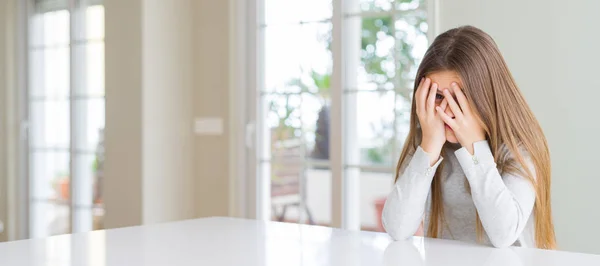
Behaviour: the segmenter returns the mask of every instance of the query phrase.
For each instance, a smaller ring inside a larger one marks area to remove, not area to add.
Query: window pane
[[[367,92],[349,93],[345,95],[348,107],[346,110],[347,126],[344,130],[347,140],[345,144],[347,148],[347,161],[349,164],[376,165],[392,166],[392,155],[394,144],[394,109],[395,105],[394,92]]]
[[[331,224],[331,172],[328,167],[329,151],[329,107],[326,97],[310,93],[282,95],[267,95],[263,97],[270,108],[266,120],[271,135],[269,168],[271,185],[271,215],[273,220],[326,225]]]
[[[59,101],[34,101],[30,102],[30,117],[31,121],[30,132],[30,140],[32,148],[53,148],[68,149],[70,145],[70,134],[69,130],[70,126],[69,107],[69,101],[65,100]]]
[[[94,154],[76,154],[74,159],[75,167],[75,176],[76,180],[74,182],[75,186],[72,200],[75,206],[81,208],[91,208],[94,200],[94,187],[97,176],[96,175],[98,165],[97,162],[97,156]]]
[[[295,94],[289,95],[271,95],[265,96],[263,103],[268,107],[267,112],[264,118],[266,129],[266,135],[262,136],[265,140],[270,155],[260,158],[266,160],[273,158],[303,158],[305,153],[306,147],[303,142],[301,129],[302,125],[301,118],[300,107],[302,99],[300,95]]]
[[[317,23],[313,24],[265,27],[265,84],[266,88],[260,88],[264,90],[282,92],[297,92],[304,91],[317,92],[318,85],[310,83],[313,75],[326,75],[331,73],[331,66],[332,62],[331,53],[328,49],[331,37],[331,23]]]
[[[384,203],[388,194],[392,188],[394,178],[394,174],[390,168],[390,172],[379,172],[362,170],[354,169],[359,172],[360,180],[360,193],[359,193],[361,229],[371,231],[384,231],[380,220]]]
[[[428,45],[426,36],[428,27],[424,0],[344,0],[343,68],[344,145],[345,181],[349,186],[345,191],[348,202],[344,202],[346,215],[352,220],[348,223],[351,228],[358,225],[353,217],[359,218],[361,227],[367,230],[382,230],[380,223],[381,209],[393,182],[393,170],[409,128],[412,91],[417,68]],[[296,187],[300,203],[305,198],[306,205],[316,223],[331,223],[331,172],[329,166],[329,88],[331,68],[331,23],[308,23],[302,24],[297,22],[331,17],[331,1],[313,6],[309,16],[293,1],[265,0],[266,24],[264,28],[264,56],[265,75],[260,90],[263,94],[260,102],[265,128],[258,131],[266,145],[260,148],[261,168],[271,181],[271,194],[274,204],[284,181]],[[303,211],[297,209],[287,212],[283,220],[296,220]],[[282,209],[281,205],[272,206],[274,219]],[[317,15],[326,10],[329,14],[325,16]],[[329,204],[320,204],[325,198]]]
[[[105,84],[104,69],[105,67],[104,62],[105,54],[103,42],[90,42],[86,43],[82,43],[73,45],[73,48],[76,55],[78,68],[76,77],[75,78],[75,86],[74,88],[76,96],[81,97],[81,96],[90,97],[103,97],[104,95]]]
[[[302,93],[302,103],[300,107],[301,111],[302,131],[304,134],[304,140],[307,146],[306,148],[307,152],[306,156],[314,160],[329,160],[330,158],[329,148],[330,140],[330,102],[329,87],[321,87],[318,94],[308,93]],[[319,83],[318,79],[322,77],[315,77],[315,83]],[[329,79],[328,75],[325,79]]]
[[[75,171],[73,183],[74,189],[72,200],[74,205],[73,216],[73,232],[85,232],[93,229],[93,219],[92,210],[95,197],[95,191],[97,182],[97,168],[98,166],[96,154],[76,154],[74,159]]]
[[[41,40],[41,43],[37,43],[46,46],[68,46],[70,39],[70,33],[69,23],[70,15],[67,10],[58,10],[60,11],[49,12],[40,14],[35,16],[41,16],[41,24],[40,22],[42,36],[35,36],[34,40]],[[37,29],[36,33],[41,33]]]
[[[47,95],[67,97],[65,96],[68,95],[68,88],[64,87],[58,92],[45,87],[45,52],[42,48],[38,50],[31,50],[29,53],[29,75],[28,82],[29,96],[42,96]]]
[[[85,39],[80,42],[73,45],[77,59],[78,68],[77,70],[78,74],[76,78],[75,95],[80,96],[103,97],[105,88],[105,46],[103,41],[104,35],[104,8],[101,6],[93,6],[86,9],[86,34]]]
[[[395,167],[409,132],[410,124],[410,114],[412,102],[412,98],[413,90],[399,91],[396,96],[396,148],[394,153],[392,157],[392,165]]]
[[[387,11],[391,10],[393,6],[392,1],[394,0],[354,0],[348,1],[347,8],[347,12],[352,14],[357,13],[363,11]]]
[[[31,194],[31,198],[37,200],[55,200],[65,202],[69,199],[70,174],[69,169],[69,155],[68,151],[47,151],[42,150],[38,151],[33,151],[30,156]]]
[[[76,121],[75,121],[77,136],[76,140],[77,142],[76,146],[78,151],[82,151],[90,153],[94,153],[99,145],[100,137],[104,130],[105,122],[105,102],[104,98],[95,98],[91,99],[79,99],[74,102],[76,110]]]
[[[91,40],[100,40],[104,39],[104,29],[105,25],[104,20],[104,7],[101,5],[94,5],[96,6],[91,6],[86,9],[86,39]]]
[[[39,201],[35,201],[31,203],[31,215],[30,219],[34,222],[32,225],[31,237],[36,238],[70,233],[70,226],[69,222],[70,212],[69,204],[55,204],[51,202]]]
[[[105,88],[105,71],[104,73],[105,65],[105,47],[103,42],[101,43],[89,43],[86,48],[87,51],[86,56],[86,71],[87,85],[84,89],[87,95],[96,96],[103,96]]]
[[[28,38],[29,36],[29,48],[38,48],[44,45],[44,22],[45,14],[49,13],[38,13],[34,14],[30,17],[29,24],[30,28]]]
[[[277,221],[290,222],[300,222],[301,216],[303,220],[307,218],[306,208],[303,206],[306,196],[305,191],[306,175],[304,165],[300,158],[296,162],[288,161],[285,163],[271,163],[271,197],[272,219]]]
[[[69,83],[70,73],[69,75],[70,59],[69,50],[68,46],[64,46],[45,49],[39,49],[33,50],[30,54],[30,65],[31,74],[29,79],[31,85],[30,96],[35,97],[42,96],[56,98],[66,98],[69,94]]]
[[[402,10],[404,11],[409,10],[413,10],[419,8],[425,8],[426,2],[426,0],[395,0],[395,6],[397,10]]]
[[[328,98],[309,93],[302,94],[268,95],[263,97],[264,103],[268,108],[265,118],[266,125],[271,136],[267,141],[270,148],[271,155],[261,158],[265,159],[290,156],[290,147],[297,147],[294,153],[301,158],[311,158],[317,160],[329,160],[329,102]]]
[[[419,65],[425,53],[428,46],[427,35],[428,25],[426,21],[426,12],[423,10],[416,10],[403,16],[394,22],[395,36],[397,40],[396,51],[397,68],[400,75],[400,88],[411,88]]]
[[[102,137],[105,121],[104,80],[104,6],[98,5],[99,1],[79,1],[73,17],[67,10],[69,1],[41,0],[35,3],[36,13],[30,18],[29,55],[29,91],[30,153],[29,159],[30,175],[30,191],[32,199],[30,225],[33,235],[44,236],[61,233],[88,231],[94,228],[101,228],[103,215],[100,182],[103,157]],[[73,228],[68,228],[71,209],[70,198],[75,206],[73,210]],[[71,137],[75,140],[74,146],[75,154],[70,154]],[[70,36],[72,26],[76,27],[77,36]],[[69,164],[70,160],[74,168],[74,173],[69,173]],[[76,111],[71,121],[71,107]],[[92,2],[97,5],[89,6]]]
[[[321,21],[332,17],[332,0],[288,0],[284,1],[280,0],[265,0],[265,21],[268,25],[282,23],[291,23],[303,21]]]
[[[327,226],[331,225],[332,218],[331,216],[332,212],[331,208],[332,190],[332,185],[331,170],[327,167],[311,166],[306,171],[306,205],[307,211],[311,214],[312,220],[314,224]]]
[[[358,89],[363,90],[386,89],[390,90],[394,88],[394,79],[396,75],[396,64],[394,56],[395,42],[393,31],[393,19],[387,15],[382,17],[353,17],[346,19],[348,26],[349,33],[346,38],[345,54],[347,61],[345,68],[347,89],[356,90]]]
[[[54,49],[48,49],[44,51],[44,84],[46,95],[57,95],[59,96],[68,95],[69,87],[70,50],[67,46]]]
[[[271,198],[272,220],[297,223],[326,225],[330,225],[331,221],[331,172],[328,167],[320,167],[316,166],[307,167],[301,160],[295,163],[291,162],[282,164],[276,163],[271,164]]]

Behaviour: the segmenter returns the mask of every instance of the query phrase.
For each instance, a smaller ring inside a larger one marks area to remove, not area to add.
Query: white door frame
[[[254,219],[267,220],[271,217],[264,211],[267,206],[258,206],[258,203],[265,203],[269,194],[264,190],[269,188],[264,182],[260,182],[256,163],[258,158],[257,149],[262,144],[256,131],[260,129],[258,104],[260,97],[258,90],[262,81],[259,76],[264,67],[258,57],[263,50],[259,27],[263,10],[261,5],[262,1],[258,0],[230,0],[232,18],[231,23],[231,52],[232,58],[231,63],[232,69],[230,97],[230,116],[232,132],[230,139],[230,179],[231,183],[230,190],[230,195],[230,215]],[[264,199],[257,199],[262,195]]]
[[[270,202],[270,183],[261,179],[257,162],[259,157],[257,148],[269,144],[262,143],[258,131],[264,127],[260,123],[261,108],[259,90],[265,82],[260,78],[264,72],[264,61],[259,59],[264,53],[264,35],[260,28],[264,23],[264,0],[229,0],[232,6],[232,34],[231,38],[232,71],[231,80],[233,85],[230,91],[230,113],[232,133],[230,140],[230,179],[234,185],[230,186],[231,200],[230,208],[234,216],[263,220],[270,220],[269,207],[266,203]],[[330,139],[330,164],[332,176],[331,207],[331,226],[349,229],[360,229],[360,223],[357,219],[358,213],[345,211],[353,196],[348,193],[356,189],[356,184],[350,184],[344,178],[344,159],[342,155],[345,148],[344,139],[339,137]],[[344,80],[342,68],[344,64],[342,41],[345,35],[343,12],[347,0],[333,0],[332,31],[333,40],[332,44],[333,60],[331,116],[330,132],[334,136],[343,136],[342,131],[344,120],[343,84]],[[426,0],[428,7],[428,39],[430,43],[439,33],[439,0]]]
[[[251,34],[249,21],[251,12],[247,9],[251,7],[250,1],[240,0],[229,0],[230,27],[229,32],[230,69],[229,80],[230,87],[229,94],[229,160],[229,216],[245,218],[254,218],[255,193],[248,188],[254,187],[253,176],[249,170],[253,168],[250,153],[253,143],[253,130],[251,122],[252,115],[248,110],[252,110],[250,98],[253,93],[249,82],[252,76],[250,70],[251,52]]]

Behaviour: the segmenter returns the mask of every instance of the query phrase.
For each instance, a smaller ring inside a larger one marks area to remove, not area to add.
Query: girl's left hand
[[[470,154],[474,154],[473,142],[474,143],[485,139],[485,132],[479,121],[471,109],[465,96],[457,83],[453,82],[451,86],[457,98],[458,104],[454,99],[448,88],[443,91],[444,97],[447,101],[449,106],[454,114],[454,118],[450,117],[440,106],[436,107],[436,109],[444,121],[454,132],[460,144],[468,150]]]

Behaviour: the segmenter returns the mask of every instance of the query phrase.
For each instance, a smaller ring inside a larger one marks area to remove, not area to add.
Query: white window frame
[[[247,170],[236,174],[235,181],[238,186],[231,191],[239,195],[236,202],[239,213],[242,217],[253,218],[266,221],[270,220],[270,180],[261,177],[257,163],[259,148],[268,149],[261,141],[259,130],[265,128],[261,123],[260,97],[259,90],[264,83],[260,78],[265,69],[264,62],[261,58],[264,54],[264,39],[263,32],[260,28],[264,23],[264,0],[253,0],[247,1],[235,0],[239,7],[234,14],[239,18],[234,26],[239,30],[235,31],[236,40],[235,51],[237,69],[234,80],[243,81],[233,88],[238,97],[230,102],[239,106],[240,102],[244,102],[237,113],[232,113],[232,120],[236,121],[237,127],[245,132],[245,140],[234,140],[238,149],[244,147],[245,153],[235,152],[243,163],[236,166],[243,166]],[[349,110],[345,110],[344,79],[344,46],[342,41],[349,34],[344,22],[344,11],[348,0],[333,0],[332,33],[332,44],[333,70],[331,79],[330,135],[343,137],[330,139],[330,163],[332,178],[331,205],[331,226],[351,230],[360,230],[360,212],[357,206],[359,189],[358,185],[359,177],[345,169],[352,167],[363,170],[382,172],[393,172],[395,168],[359,165],[350,165],[346,163],[347,159],[342,156],[350,148],[344,138],[348,136],[342,130],[348,121],[345,117]],[[428,32],[428,39],[430,43],[439,32],[439,0],[427,0]],[[376,15],[381,16],[383,11],[371,14],[363,12],[362,16]]]
[[[91,200],[92,186],[92,180],[83,180],[77,177],[78,170],[76,163],[79,150],[77,140],[79,127],[76,123],[78,116],[77,100],[84,100],[97,99],[93,97],[82,97],[77,95],[78,89],[75,84],[81,84],[78,78],[85,77],[85,57],[77,54],[77,50],[73,47],[78,37],[84,36],[85,18],[85,11],[78,6],[84,2],[86,7],[97,5],[103,5],[103,0],[44,0],[49,5],[43,8],[49,11],[68,10],[70,15],[69,24],[69,38],[70,52],[69,75],[70,79],[69,94],[70,133],[69,156],[69,171],[70,175],[68,204],[69,212],[68,222],[71,233],[85,232],[93,229],[93,224],[92,214],[94,206],[88,211],[82,211],[74,197],[84,198],[88,195]],[[19,220],[28,225],[18,229],[20,238],[28,238],[33,237],[31,230],[37,221],[32,216],[30,207],[34,200],[31,194],[32,185],[31,181],[32,177],[30,169],[31,135],[29,130],[31,125],[29,108],[30,104],[30,85],[28,80],[32,74],[29,65],[29,56],[31,49],[31,36],[34,32],[31,24],[32,18],[35,14],[36,0],[22,1],[21,9],[24,15],[23,23],[26,33],[21,37],[21,41],[25,44],[22,52],[21,67],[22,73],[27,73],[19,79],[22,80],[20,87],[21,133],[22,143],[20,149],[20,174],[21,178],[19,196],[23,205],[19,211],[20,216]],[[101,97],[104,101],[106,97]]]

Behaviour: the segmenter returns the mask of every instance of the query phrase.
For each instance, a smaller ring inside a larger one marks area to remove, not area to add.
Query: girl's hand
[[[436,109],[445,123],[453,130],[460,144],[468,150],[470,154],[474,155],[473,143],[483,140],[485,140],[485,131],[472,111],[464,94],[455,81],[451,86],[457,98],[458,104],[453,98],[449,90],[445,89],[443,92],[449,106],[455,117],[454,119],[447,115],[442,108],[438,107]]]
[[[440,116],[436,114],[435,105],[438,84],[434,83],[432,84],[431,79],[427,78],[421,80],[416,92],[416,111],[421,126],[423,138],[421,144],[421,148],[430,155],[430,165],[433,165],[439,158],[441,150],[446,140],[444,122]],[[446,107],[446,100],[441,105],[443,111]]]

